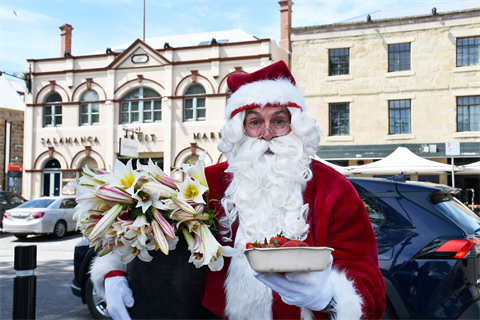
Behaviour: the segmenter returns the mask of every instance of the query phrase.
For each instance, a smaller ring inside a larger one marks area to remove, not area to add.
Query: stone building
[[[450,156],[446,155],[446,142],[459,142],[461,153],[454,161],[459,165],[475,162],[480,159],[480,66],[478,58],[480,33],[480,5],[470,2],[456,2],[433,5],[379,11],[335,24],[293,28],[291,38],[292,53],[291,60],[292,70],[298,85],[305,95],[311,117],[315,117],[323,132],[321,143],[317,153],[323,159],[342,165],[361,165],[383,158],[390,154],[399,146],[405,146],[419,156],[444,163],[450,163]],[[480,181],[478,176],[456,176],[455,185],[464,188],[475,188],[478,195]],[[410,175],[410,180],[427,180],[450,185],[450,175],[445,172],[439,172],[432,176]]]
[[[71,180],[78,177],[83,166],[106,168],[113,166],[116,159],[126,162],[130,158],[138,159],[144,164],[150,157],[168,173],[183,163],[196,160],[203,152],[207,150],[206,165],[223,161],[224,157],[216,148],[223,123],[224,108],[229,94],[226,83],[227,75],[236,72],[252,72],[278,60],[288,60],[287,52],[279,48],[273,40],[256,38],[240,30],[233,30],[139,40],[87,55],[75,56],[71,49],[73,27],[65,23],[61,28],[61,57],[27,60],[27,67],[32,69],[32,94],[27,95],[25,116],[24,193],[26,197],[75,193]]]
[[[23,99],[25,91],[23,84],[19,81],[11,80],[7,79],[5,75],[0,75],[0,169],[0,180],[2,184],[2,190],[7,190],[21,194],[22,192],[21,186],[22,176],[24,133],[24,113],[25,105]]]

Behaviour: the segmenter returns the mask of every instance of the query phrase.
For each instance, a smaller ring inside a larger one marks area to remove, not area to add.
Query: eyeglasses
[[[265,130],[269,130],[273,136],[278,137],[283,136],[289,133],[290,124],[278,119],[274,122],[271,122],[269,128],[265,128],[265,123],[251,124],[244,128],[244,133],[248,136],[254,138],[260,138],[265,134]]]

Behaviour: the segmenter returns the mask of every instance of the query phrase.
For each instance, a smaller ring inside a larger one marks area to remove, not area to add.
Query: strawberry
[[[270,240],[270,244],[272,244],[276,246],[276,247],[280,247],[281,246],[288,241],[287,238],[286,238],[282,236],[275,236],[277,237],[272,237]]]
[[[306,243],[302,241],[298,240],[290,240],[283,244],[281,247],[308,247],[310,246]]]

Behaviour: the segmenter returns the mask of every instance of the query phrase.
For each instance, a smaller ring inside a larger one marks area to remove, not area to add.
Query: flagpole
[[[143,41],[145,41],[145,0],[143,2]]]

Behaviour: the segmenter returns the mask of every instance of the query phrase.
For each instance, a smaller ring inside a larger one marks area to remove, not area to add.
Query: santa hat
[[[225,117],[227,121],[243,110],[250,108],[270,106],[281,106],[298,108],[304,112],[307,108],[302,94],[295,84],[295,81],[290,71],[284,61],[281,60],[257,71],[249,74],[245,73],[235,73],[230,75],[227,80],[227,84],[232,93],[228,101],[225,113]]]

